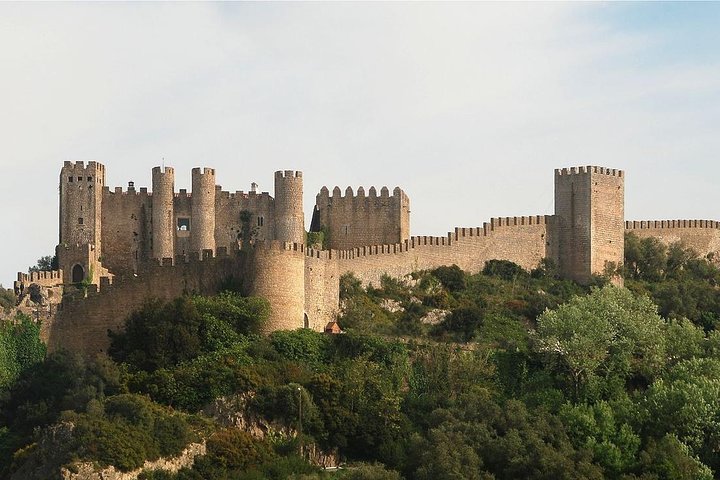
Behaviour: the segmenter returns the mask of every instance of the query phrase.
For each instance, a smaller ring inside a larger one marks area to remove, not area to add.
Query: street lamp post
[[[302,458],[303,454],[303,450],[302,427],[302,389],[299,385],[297,389],[298,391],[298,398],[299,402],[298,406],[299,412],[298,433],[300,454]]]

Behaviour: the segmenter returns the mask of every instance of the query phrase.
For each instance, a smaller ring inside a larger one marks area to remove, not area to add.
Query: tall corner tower
[[[558,169],[555,170],[555,210],[558,245],[558,262],[561,276],[586,284],[593,274],[603,274],[609,265],[622,265],[624,254],[624,171],[594,166]]]
[[[64,283],[74,283],[87,279],[101,256],[102,191],[105,184],[105,166],[92,160],[86,164],[82,161],[72,162],[66,161],[61,170],[59,182],[59,243],[56,251],[60,268],[64,271]]]
[[[204,170],[200,168],[192,168],[192,177],[191,214],[190,242],[191,250],[197,252],[207,249],[215,250],[215,197],[216,193],[215,182],[215,170],[211,168],[205,167]]]
[[[301,171],[286,170],[286,171],[275,171],[275,224],[276,239],[283,242],[288,242],[302,244],[305,242],[305,234],[303,204],[303,180]]]
[[[396,243],[402,242],[410,237],[410,201],[408,195],[403,190],[396,186],[393,191],[393,197],[395,204],[395,215],[397,215],[397,220],[399,239]]]
[[[171,167],[165,167],[164,171],[159,167],[153,167],[152,173],[152,257],[158,259],[174,257],[174,240],[175,236],[174,219],[174,169]]]

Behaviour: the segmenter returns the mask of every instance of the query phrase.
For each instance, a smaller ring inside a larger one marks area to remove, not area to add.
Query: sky
[[[720,219],[720,28],[720,3],[161,3],[0,3],[0,203],[3,212],[0,233],[0,283],[7,286],[41,256],[52,254],[58,241],[58,177],[63,161],[95,160],[105,164],[107,186],[150,186],[153,165],[175,166],[176,189],[189,187],[192,166],[213,166],[223,190],[249,190],[251,181],[272,194],[274,170],[303,170],[307,227],[320,187],[399,186],[410,196],[412,235],[442,235],[458,226],[480,226],[491,217],[553,214],[553,169],[581,165],[598,165],[625,170],[626,219]]]

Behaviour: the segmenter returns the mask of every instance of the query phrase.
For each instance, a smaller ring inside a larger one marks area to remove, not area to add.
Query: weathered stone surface
[[[61,480],[136,480],[143,471],[163,470],[169,473],[175,473],[185,467],[192,467],[197,457],[202,456],[206,454],[206,445],[204,441],[201,443],[193,443],[187,446],[179,456],[168,458],[163,458],[153,461],[145,461],[143,467],[129,472],[122,472],[117,470],[113,467],[99,468],[90,463],[86,462],[71,465],[69,468],[62,468],[60,474]]]
[[[67,286],[76,275],[84,280],[83,295],[67,296],[56,313],[49,311],[42,332],[51,350],[63,347],[92,355],[108,349],[107,331],[120,329],[127,315],[150,297],[170,299],[185,293],[214,294],[229,277],[241,281],[245,293],[266,297],[272,309],[266,331],[304,327],[320,331],[338,315],[339,276],[350,271],[365,284],[379,285],[384,274],[402,279],[412,272],[455,264],[467,272],[480,272],[489,259],[508,260],[530,270],[545,258],[556,262],[563,276],[583,282],[623,262],[624,231],[632,231],[641,236],[658,236],[663,242],[683,241],[703,256],[720,252],[720,227],[717,221],[624,222],[624,171],[593,166],[555,170],[555,214],[493,218],[479,227],[457,228],[443,237],[409,236],[409,198],[400,188],[347,191],[322,189],[316,200],[314,224],[328,228],[330,249],[321,251],[304,246],[303,179],[301,171],[276,171],[274,199],[266,192],[224,192],[215,182],[214,169],[193,169],[193,192],[173,192],[175,172],[170,168],[152,170],[154,192],[132,186],[111,190],[105,186],[105,167],[97,162],[65,162],[60,177],[60,243],[57,248],[61,271],[19,276],[16,291],[35,283],[43,289]]]

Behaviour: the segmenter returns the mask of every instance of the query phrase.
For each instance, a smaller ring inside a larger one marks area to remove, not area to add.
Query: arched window
[[[72,282],[74,283],[78,283],[83,281],[85,277],[84,269],[81,265],[77,264],[73,266],[72,271]]]

